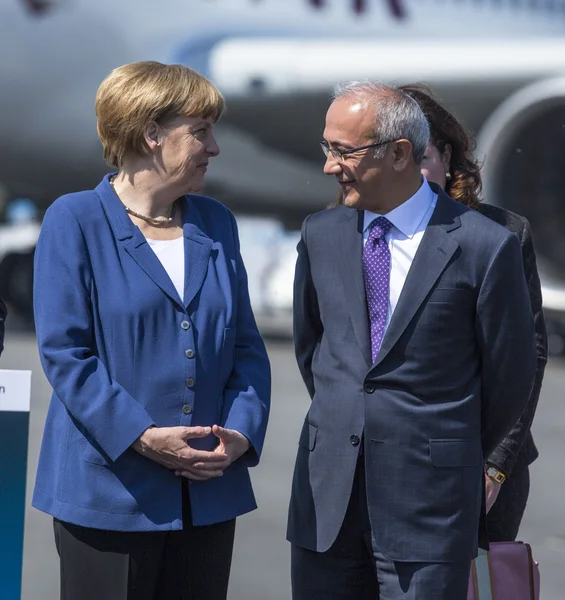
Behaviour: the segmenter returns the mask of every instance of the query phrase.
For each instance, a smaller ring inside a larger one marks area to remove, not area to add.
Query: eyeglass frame
[[[334,159],[339,162],[344,162],[347,156],[366,149],[373,148],[394,142],[398,140],[389,140],[387,141],[379,142],[366,145],[350,149],[342,150],[342,151],[330,148],[327,142],[323,141],[319,142],[323,152],[327,159],[330,153]]]

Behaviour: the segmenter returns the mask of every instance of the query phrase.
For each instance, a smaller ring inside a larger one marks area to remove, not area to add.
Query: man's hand
[[[495,481],[485,474],[486,501],[486,512],[488,513],[496,501],[501,488],[502,484]]]
[[[212,452],[197,450],[188,445],[187,440],[206,437],[213,431],[211,427],[179,427],[150,427],[133,443],[132,448],[142,455],[190,479],[199,481],[223,475],[223,470],[229,463],[227,453],[217,448]],[[205,470],[195,468],[194,463],[211,465]]]
[[[218,461],[201,461],[193,463],[193,469],[203,475],[212,472],[222,471],[244,454],[250,448],[250,442],[244,435],[237,431],[214,425],[211,432],[218,437],[219,443],[214,452],[219,457]],[[176,473],[185,476],[184,470]],[[227,460],[219,458],[227,455]]]

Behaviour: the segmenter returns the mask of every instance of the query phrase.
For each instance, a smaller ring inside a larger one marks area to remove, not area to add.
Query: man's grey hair
[[[429,124],[426,117],[416,101],[403,91],[393,86],[378,82],[362,81],[354,81],[337,84],[332,95],[333,100],[350,97],[363,102],[367,102],[374,107],[375,115],[375,122],[373,136],[375,142],[408,139],[412,144],[412,151],[415,162],[419,165],[422,161],[429,138]],[[376,147],[375,152],[375,158],[383,158],[386,152],[387,145]]]

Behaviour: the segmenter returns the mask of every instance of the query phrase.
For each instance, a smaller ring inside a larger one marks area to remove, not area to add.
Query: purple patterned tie
[[[382,342],[388,313],[391,254],[384,237],[394,225],[384,217],[379,215],[370,225],[371,230],[363,251],[363,265],[366,295],[370,326],[371,338],[372,360],[374,364]]]

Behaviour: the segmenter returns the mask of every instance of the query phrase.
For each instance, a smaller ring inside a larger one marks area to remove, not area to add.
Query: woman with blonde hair
[[[70,194],[56,200],[46,213],[35,255],[35,316],[40,357],[53,392],[45,427],[32,505],[54,517],[55,539],[61,566],[61,598],[65,600],[221,600],[226,598],[232,554],[236,517],[256,508],[248,468],[258,464],[265,435],[270,401],[270,371],[267,355],[252,314],[235,219],[221,203],[200,194],[209,163],[219,152],[212,129],[224,111],[224,101],[218,90],[201,75],[183,66],[141,61],[115,69],[100,86],[96,100],[98,130],[106,161],[116,169],[94,189]]]

